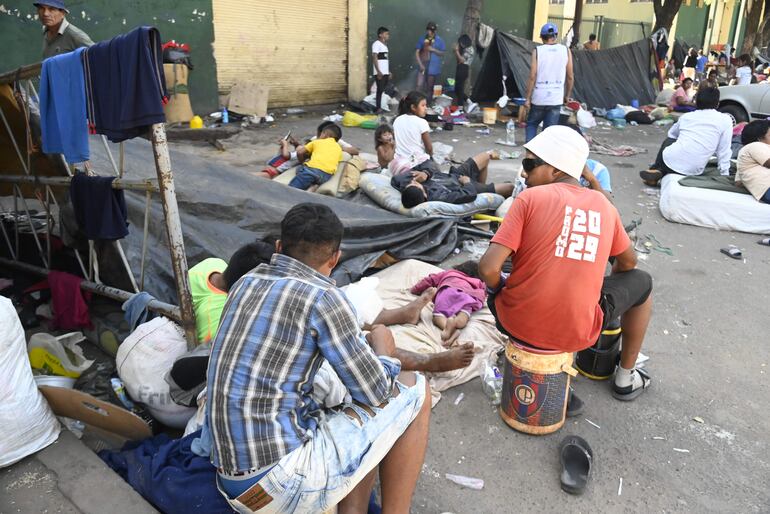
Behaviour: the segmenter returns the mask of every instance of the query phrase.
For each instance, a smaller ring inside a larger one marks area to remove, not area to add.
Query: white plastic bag
[[[450,156],[454,149],[454,147],[450,145],[444,143],[438,142],[433,142],[433,159],[437,164],[442,165],[448,160]]]
[[[60,425],[35,383],[27,354],[24,331],[11,301],[0,296],[0,378],[0,448],[0,467],[8,466],[56,441],[60,431]]]
[[[174,428],[184,428],[191,417],[196,413],[196,409],[177,405],[171,398],[168,384],[164,378],[171,368],[177,357],[187,352],[187,344],[181,328],[175,323],[164,317],[158,317],[137,327],[135,331],[128,336],[118,348],[116,359],[117,372],[133,400],[146,405],[152,416],[164,424]]]
[[[353,306],[356,314],[359,326],[362,328],[373,323],[384,307],[382,300],[376,290],[379,284],[379,279],[375,277],[364,277],[359,281],[343,287],[342,290],[347,298]]]
[[[577,113],[577,122],[580,127],[587,129],[594,128],[597,124],[595,120],[593,115],[588,111],[581,108]]]

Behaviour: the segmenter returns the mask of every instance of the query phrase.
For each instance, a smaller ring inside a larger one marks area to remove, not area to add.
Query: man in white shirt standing
[[[540,35],[544,43],[533,50],[525,107],[528,111],[526,134],[527,143],[534,138],[542,121],[544,129],[550,126],[558,124],[561,107],[571,95],[574,79],[572,57],[570,50],[566,46],[557,43],[558,29],[553,23],[546,23],[541,29]]]
[[[383,93],[389,81],[390,76],[388,50],[387,43],[389,39],[389,30],[385,27],[378,27],[378,39],[372,43],[372,55],[374,78],[376,86],[376,112],[379,113],[383,112],[381,104]]]
[[[751,80],[753,75],[751,65],[751,58],[749,54],[744,54],[740,56],[741,66],[736,69],[735,74],[734,85],[747,85],[751,84]]]
[[[663,176],[672,173],[689,176],[702,174],[711,156],[716,155],[718,159],[718,167],[721,175],[729,175],[730,167],[732,132],[732,121],[729,116],[716,110],[719,104],[720,94],[718,88],[706,87],[700,89],[696,97],[696,111],[682,115],[677,123],[673,125],[668,134],[668,138],[662,144],[655,161],[649,170],[641,171],[640,176],[647,185],[656,186]]]

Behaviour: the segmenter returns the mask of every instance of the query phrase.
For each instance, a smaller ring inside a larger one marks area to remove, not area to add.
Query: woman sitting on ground
[[[693,80],[690,78],[685,78],[682,82],[680,87],[677,88],[669,104],[669,110],[677,112],[691,112],[696,109],[695,102],[691,96],[692,92]]]
[[[758,201],[770,204],[770,120],[757,120],[746,125],[742,133],[741,141],[744,145],[738,154],[737,161],[737,173],[735,179],[736,184],[745,187]]]

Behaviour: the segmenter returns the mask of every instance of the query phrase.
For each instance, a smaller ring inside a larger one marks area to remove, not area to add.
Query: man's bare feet
[[[410,324],[415,324],[419,323],[422,309],[432,301],[435,296],[437,289],[434,287],[430,287],[424,291],[414,300],[405,306],[404,308],[407,314],[407,322]]]
[[[431,355],[429,362],[426,363],[424,371],[433,372],[437,372],[448,371],[467,367],[473,360],[475,354],[473,342],[469,342],[443,352]]]

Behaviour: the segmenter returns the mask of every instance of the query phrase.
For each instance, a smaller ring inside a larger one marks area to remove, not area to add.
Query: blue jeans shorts
[[[222,485],[223,477],[218,475],[217,483],[220,491],[233,509],[240,513],[322,513],[336,505],[348,495],[383,459],[416,417],[426,400],[426,384],[424,375],[416,373],[416,384],[410,388],[396,381],[400,394],[392,399],[383,407],[370,407],[375,415],[354,404],[345,406],[353,409],[361,421],[353,418],[341,410],[331,410],[326,412],[312,438],[285,456],[263,476],[257,475],[254,484],[236,498],[229,497]],[[245,503],[258,507],[253,509]],[[225,478],[230,486],[233,482]]]
[[[558,125],[561,111],[561,105],[552,106],[532,105],[529,112],[527,120],[527,125],[525,130],[526,142],[528,142],[537,135],[538,127],[542,121],[544,129],[554,125]]]
[[[311,185],[316,184],[320,185],[323,184],[332,178],[332,175],[316,168],[308,167],[304,165],[300,165],[296,171],[296,175],[290,182],[288,186],[304,190],[307,190]]]

